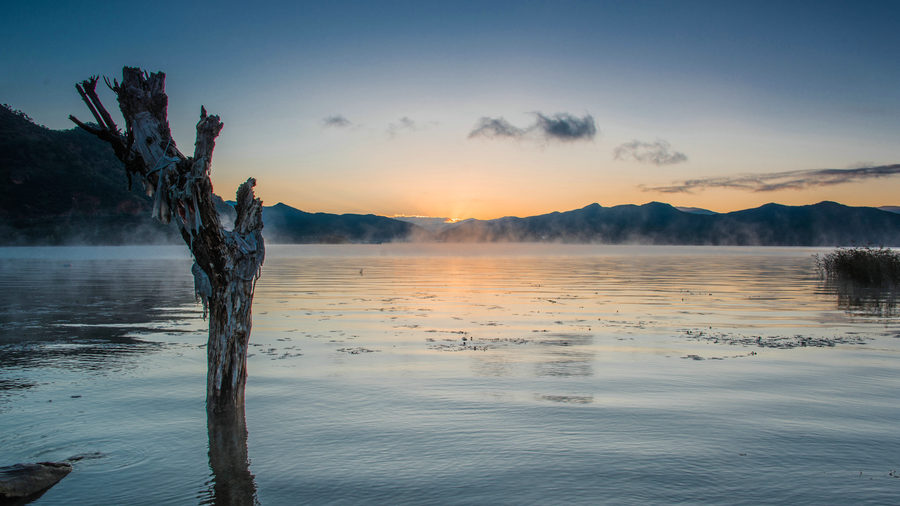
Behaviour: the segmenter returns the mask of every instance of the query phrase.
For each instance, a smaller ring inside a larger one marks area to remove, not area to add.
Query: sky
[[[796,206],[827,200],[862,206],[900,205],[900,2],[543,1],[253,2],[131,2],[32,0],[5,2],[0,22],[0,99],[53,129],[71,128],[67,115],[90,119],[73,86],[90,75],[119,76],[124,65],[166,72],[170,125],[182,152],[191,153],[201,104],[225,123],[214,154],[212,177],[216,192],[228,198],[248,176],[257,178],[257,193],[267,206],[282,202],[306,211],[485,219],[572,210],[595,202],[605,206],[658,201],[725,212],[776,202]],[[112,111],[115,97],[109,92],[101,96]]]

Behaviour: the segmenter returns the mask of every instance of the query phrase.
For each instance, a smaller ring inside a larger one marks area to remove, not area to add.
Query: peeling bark
[[[261,201],[254,194],[255,179],[250,178],[238,188],[235,226],[230,232],[222,227],[214,204],[210,170],[215,141],[223,126],[218,116],[210,115],[201,107],[193,156],[187,157],[177,148],[168,124],[164,72],[147,73],[138,68],[124,67],[122,81],[105,82],[115,92],[125,123],[125,133],[120,131],[96,93],[97,77],[92,77],[75,86],[97,124],[87,124],[72,116],[68,117],[78,126],[110,144],[118,158],[123,162],[130,181],[136,177],[153,200],[152,217],[164,223],[175,222],[195,261],[192,271],[197,295],[209,313],[207,407],[210,412],[219,412],[243,406],[246,377],[247,350],[251,327],[251,306],[256,281],[259,276],[265,253],[262,231]]]

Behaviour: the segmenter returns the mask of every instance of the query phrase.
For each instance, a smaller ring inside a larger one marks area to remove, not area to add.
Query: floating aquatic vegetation
[[[432,350],[443,351],[486,351],[493,348],[511,345],[519,345],[528,343],[528,340],[521,338],[482,338],[476,339],[472,337],[464,337],[460,340],[452,339],[444,339],[443,342],[438,342],[432,338],[425,338],[428,343],[428,348]]]
[[[541,395],[536,397],[540,400],[542,400],[560,403],[573,404],[590,404],[594,402],[594,396],[562,395]]]
[[[689,354],[680,358],[684,359],[688,359],[697,361],[710,360],[722,360],[736,358],[744,358],[758,355],[756,351],[743,354],[734,355],[726,356],[717,356],[705,357],[695,354]]]
[[[743,335],[702,330],[691,329],[683,331],[688,340],[708,342],[714,344],[721,344],[737,346],[754,346],[762,348],[787,349],[806,347],[814,348],[831,347],[838,345],[860,345],[865,344],[870,340],[860,336],[849,335],[829,337],[796,335],[792,336],[781,336]],[[688,354],[687,358],[695,358]]]
[[[341,348],[336,351],[342,352],[354,355],[365,353],[379,352],[381,350],[370,349],[362,347],[356,347],[352,348]]]
[[[280,360],[298,357],[303,355],[299,347],[295,345],[282,348],[268,347],[262,347],[262,345],[255,343],[250,343],[250,346],[256,347],[259,351],[261,353],[267,356],[272,360]]]

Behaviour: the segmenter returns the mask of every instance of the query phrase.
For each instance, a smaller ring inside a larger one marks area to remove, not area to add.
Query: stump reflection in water
[[[245,416],[244,406],[240,405],[234,409],[224,410],[220,412],[208,411],[209,463],[211,471],[211,476],[207,489],[201,492],[201,504],[232,505],[240,505],[259,504],[256,494],[256,484],[250,471],[247,444],[248,435]]]

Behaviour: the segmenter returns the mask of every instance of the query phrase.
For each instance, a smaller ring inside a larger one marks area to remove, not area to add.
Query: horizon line
[[[823,200],[813,203],[793,205],[780,203],[772,201],[756,206],[728,211],[717,211],[707,208],[695,206],[677,205],[665,202],[653,200],[640,204],[618,204],[605,206],[597,202],[593,202],[583,206],[571,208],[521,216],[517,215],[504,215],[493,218],[479,218],[471,217],[457,218],[446,216],[434,216],[418,214],[392,213],[379,214],[374,212],[336,212],[304,210],[282,201],[267,207],[274,207],[280,204],[287,206],[302,212],[313,214],[356,215],[369,215],[380,216],[392,219],[412,218],[431,219],[440,219],[449,224],[469,220],[488,221],[506,218],[526,218],[556,213],[571,212],[595,205],[605,208],[612,208],[626,206],[632,206],[639,207],[656,203],[670,206],[682,212],[690,212],[683,209],[693,209],[710,212],[716,214],[725,214],[761,208],[768,205],[777,205],[787,207],[805,207],[828,203],[834,203],[842,206],[854,208],[871,208],[886,211],[886,208],[896,208],[900,209],[900,205],[887,204],[883,205],[851,205],[831,200]]]

